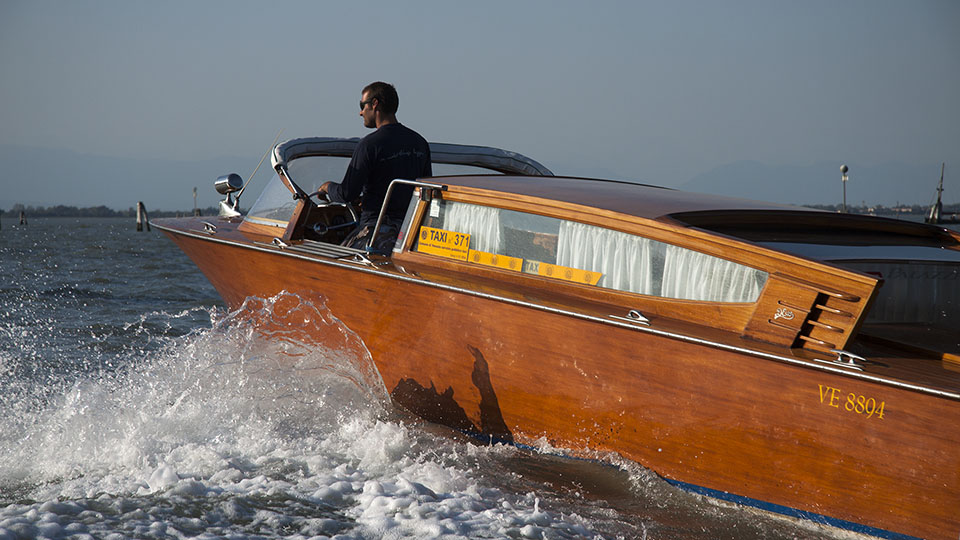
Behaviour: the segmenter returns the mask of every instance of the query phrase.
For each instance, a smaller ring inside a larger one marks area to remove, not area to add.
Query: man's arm
[[[333,202],[353,202],[359,198],[369,175],[367,172],[365,153],[363,151],[364,147],[361,143],[356,149],[347,168],[342,182],[338,184],[331,181],[328,181],[321,185],[318,191],[326,194],[327,198]]]

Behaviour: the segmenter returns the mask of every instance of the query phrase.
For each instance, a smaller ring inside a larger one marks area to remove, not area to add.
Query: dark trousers
[[[401,222],[397,220],[385,217],[380,226],[379,232],[374,240],[374,244],[370,247],[369,251],[379,254],[388,255],[392,252],[394,246],[398,238]],[[358,249],[367,249],[367,245],[371,239],[376,222],[361,223],[355,230],[350,233],[342,243],[342,245]]]

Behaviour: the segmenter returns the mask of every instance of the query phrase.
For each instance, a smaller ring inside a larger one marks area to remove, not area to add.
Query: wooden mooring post
[[[196,216],[202,216],[201,211],[197,206],[197,187],[194,187],[193,190],[194,206],[193,215]]]
[[[137,206],[137,224],[136,229],[138,232],[142,232],[145,224],[147,232],[151,231],[150,230],[149,219],[145,207],[144,203],[140,201]]]

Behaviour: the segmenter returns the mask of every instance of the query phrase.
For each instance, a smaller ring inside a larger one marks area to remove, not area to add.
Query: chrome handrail
[[[437,184],[412,180],[394,179],[389,185],[383,201],[373,233],[367,243],[366,248],[368,252],[371,250],[375,240],[380,231],[380,227],[383,221],[394,186],[398,184],[415,186],[432,190],[446,191],[448,186],[441,184]],[[427,200],[430,196],[425,194],[428,193],[422,189],[421,192],[421,199]]]

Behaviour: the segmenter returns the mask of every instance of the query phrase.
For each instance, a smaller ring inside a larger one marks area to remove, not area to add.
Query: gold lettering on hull
[[[818,385],[820,401],[822,405],[871,418],[884,419],[885,401],[880,401],[873,397],[869,397],[854,393],[844,393],[841,389],[820,384],[822,385]]]

